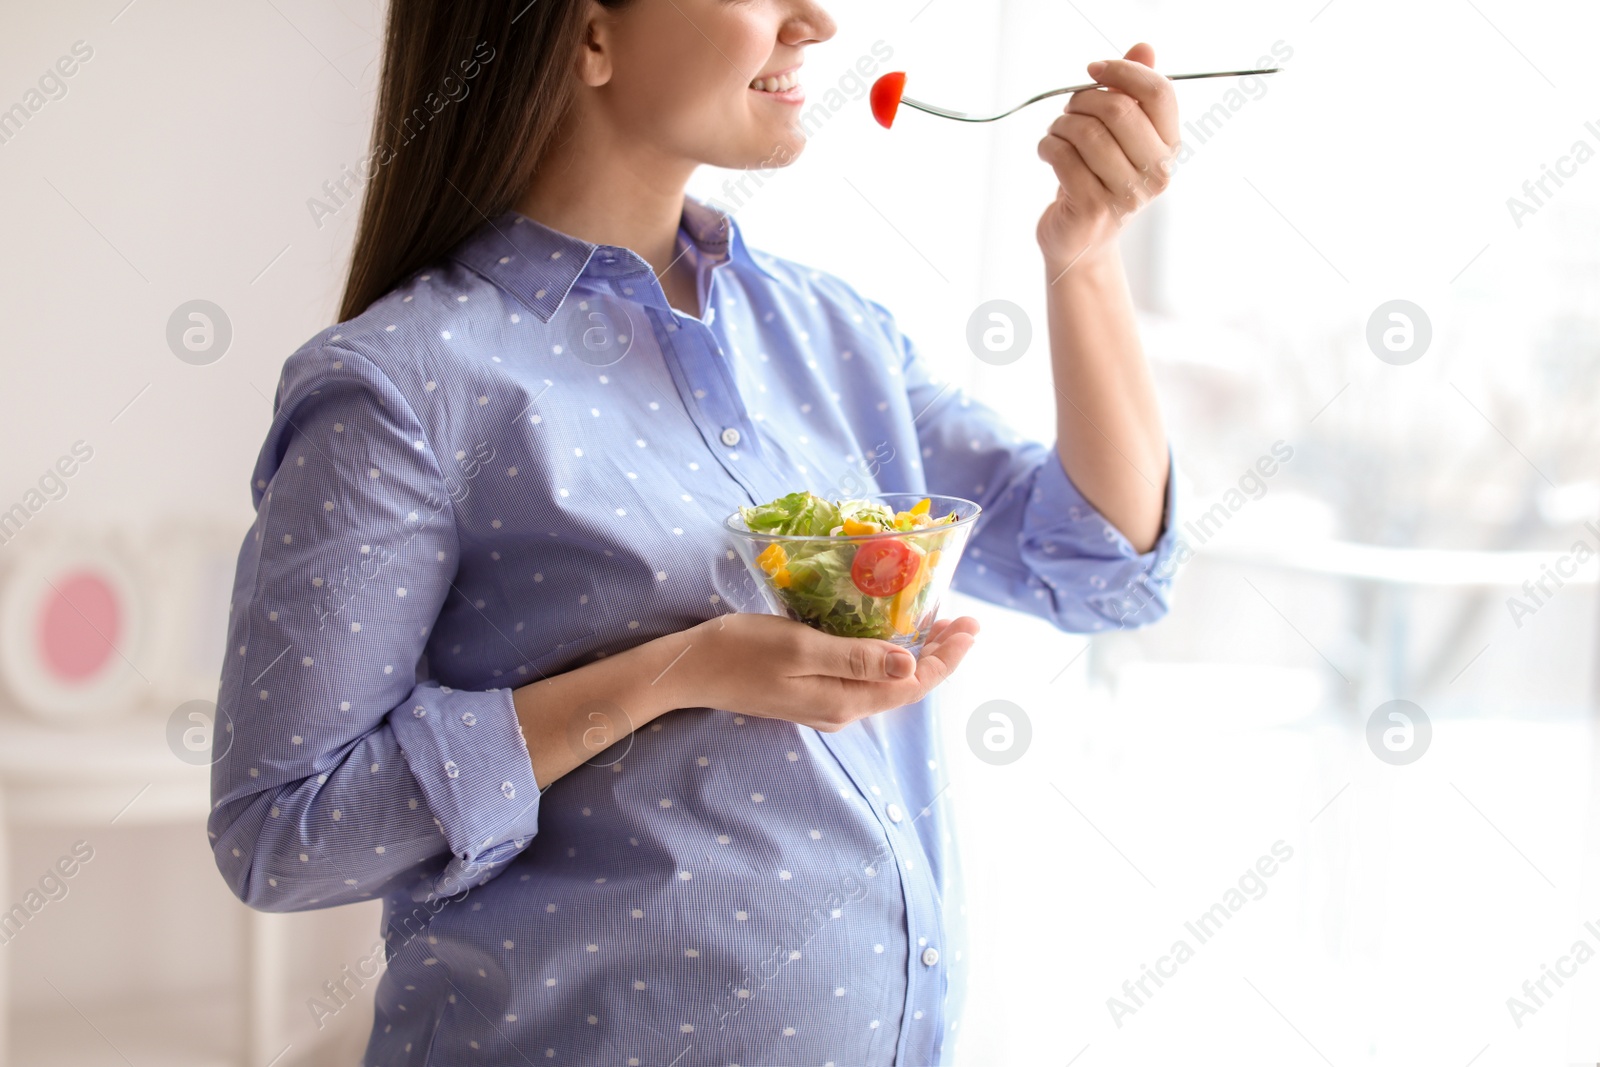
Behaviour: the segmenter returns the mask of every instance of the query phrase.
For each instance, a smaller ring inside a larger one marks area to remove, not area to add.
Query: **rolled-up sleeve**
[[[1169,461],[1160,534],[1150,550],[1142,553],[1081,494],[1064,469],[1055,445],[1021,438],[999,414],[952,381],[934,376],[913,342],[896,328],[891,314],[869,300],[899,353],[928,492],[972,499],[984,508],[951,584],[958,591],[1044,618],[1063,631],[1082,632],[1136,628],[1156,621],[1167,614],[1177,546],[1173,464]]]
[[[323,343],[297,351],[284,366],[272,422],[252,478],[257,515],[238,556],[213,741],[212,802],[208,830],[218,866],[236,895],[261,910],[290,911],[368,899],[403,881],[418,901],[459,893],[494,876],[537,832],[539,791],[509,688],[470,691],[442,685],[425,672],[427,638],[453,588],[460,550],[446,481],[421,424],[405,398],[373,363],[356,351]]]

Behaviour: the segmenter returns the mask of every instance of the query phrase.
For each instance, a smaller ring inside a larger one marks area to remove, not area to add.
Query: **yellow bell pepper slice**
[[[912,613],[914,603],[922,587],[930,579],[933,567],[937,565],[940,552],[936,549],[931,552],[922,555],[919,567],[911,582],[895,595],[891,603],[891,623],[896,633],[903,634],[910,633],[915,627],[916,620]],[[913,544],[913,549],[921,553],[920,548]]]
[[[881,528],[877,523],[857,521],[853,518],[845,518],[842,525],[844,535],[849,536],[871,534],[882,532]]]
[[[789,588],[792,583],[792,577],[787,567],[781,567],[771,576],[774,585],[778,588]]]
[[[910,509],[913,514],[928,514],[931,508],[931,498],[924,498]]]
[[[770,577],[787,565],[787,553],[779,542],[773,542],[757,556],[756,562]]]

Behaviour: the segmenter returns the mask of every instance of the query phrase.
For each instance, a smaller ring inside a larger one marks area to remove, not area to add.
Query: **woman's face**
[[[805,137],[798,120],[805,100],[801,69],[806,45],[828,40],[837,31],[834,21],[816,0],[635,0],[613,12],[592,4],[596,33],[582,50],[581,69],[591,92],[584,109],[590,118],[609,122],[618,136],[630,143],[649,145],[670,158],[728,168],[784,166],[804,149]]]

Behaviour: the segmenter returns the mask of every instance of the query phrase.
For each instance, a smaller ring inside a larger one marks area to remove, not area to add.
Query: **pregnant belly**
[[[906,916],[901,884],[879,827],[817,734],[792,724],[690,708],[669,715],[558,781],[541,795],[539,835],[509,868],[433,920],[434,959],[456,958],[450,980],[472,1009],[447,1011],[434,1041],[433,1064],[453,1045],[482,1057],[490,1042],[502,1042],[507,1056],[558,1048],[557,1062],[713,1063],[892,1063],[906,991]]]

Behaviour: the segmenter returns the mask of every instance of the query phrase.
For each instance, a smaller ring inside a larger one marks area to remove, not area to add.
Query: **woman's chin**
[[[706,154],[700,161],[704,164],[727,170],[770,171],[788,166],[800,156],[806,147],[807,139],[799,127],[785,128],[781,127],[769,133],[753,134],[741,145],[727,146],[724,150]]]
[[[794,162],[805,150],[808,140],[804,130],[795,123],[774,128],[764,141],[765,149],[747,166],[757,169],[769,169],[785,167]]]

